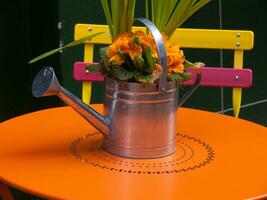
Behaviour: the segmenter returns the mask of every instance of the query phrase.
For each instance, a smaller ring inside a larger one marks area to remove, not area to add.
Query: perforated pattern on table
[[[70,146],[70,150],[73,156],[74,156],[79,160],[89,165],[116,172],[134,173],[141,174],[156,174],[175,173],[179,173],[197,169],[203,167],[211,162],[215,157],[214,151],[210,145],[199,139],[194,137],[178,133],[177,134],[177,141],[176,152],[172,155],[160,158],[148,159],[134,159],[121,157],[113,155],[107,152],[102,149],[102,135],[97,132],[89,133],[83,137],[77,138]]]

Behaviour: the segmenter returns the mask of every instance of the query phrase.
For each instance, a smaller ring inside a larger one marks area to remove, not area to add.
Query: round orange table
[[[60,107],[27,114],[1,123],[0,128],[1,137],[0,142],[0,180],[19,189],[45,198],[62,199],[99,199],[134,200],[151,199],[155,200],[172,199],[245,199],[265,195],[267,191],[267,128],[244,120],[208,112],[190,109],[181,108],[178,113],[179,115],[177,133],[177,152],[164,158],[150,159],[134,159],[124,158],[112,155],[102,150],[101,145],[102,137],[96,130],[69,107]],[[96,104],[95,108],[101,112],[103,107]]]

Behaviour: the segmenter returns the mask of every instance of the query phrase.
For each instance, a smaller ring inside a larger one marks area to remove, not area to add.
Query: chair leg
[[[7,185],[4,184],[0,182],[0,196],[1,196],[3,200],[14,200],[14,199]]]

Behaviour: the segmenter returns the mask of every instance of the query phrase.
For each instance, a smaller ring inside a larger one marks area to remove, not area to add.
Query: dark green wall
[[[265,47],[267,38],[265,22],[267,18],[267,14],[265,10],[267,7],[267,1],[263,0],[246,1],[240,0],[222,0],[222,29],[233,29],[252,30],[255,34],[255,46],[253,50],[245,53],[245,58],[244,65],[252,68],[254,72],[254,80],[252,88],[244,90],[243,95],[243,104],[248,104],[267,99],[267,82],[266,78],[267,70],[264,62],[264,58],[267,51]],[[78,0],[74,1],[68,0],[60,0],[60,19],[63,23],[63,27],[60,33],[60,37],[65,42],[70,42],[73,38],[73,28],[76,23],[87,23],[106,24],[100,1],[88,0]],[[189,19],[182,27],[195,28],[208,28],[217,29],[220,27],[219,18],[219,0],[214,0]],[[209,110],[215,112],[221,110],[221,88],[200,88],[184,106],[194,108]],[[61,56],[62,69],[64,85],[77,95],[80,96],[81,92],[81,84],[73,81],[72,76],[72,66],[75,61],[83,59],[82,46],[77,48],[65,51]],[[210,66],[220,66],[220,51],[208,50],[194,50],[184,49],[188,59],[194,61],[201,61]],[[265,125],[267,125],[267,101],[263,103],[247,107],[241,109],[240,117],[246,119]],[[102,102],[102,85],[95,84],[93,88],[93,103]],[[225,67],[233,67],[233,53],[228,51],[223,51],[223,61]],[[224,110],[232,107],[231,89],[224,89]],[[137,12],[136,17],[144,16],[144,12],[142,4],[143,1],[138,1]],[[225,113],[232,116],[232,110]]]
[[[38,100],[32,97],[31,92],[31,83],[34,76],[39,69],[45,65],[53,64],[56,68],[57,73],[60,75],[60,64],[59,56],[55,56],[33,65],[27,65],[28,61],[33,57],[38,55],[49,49],[54,48],[58,45],[59,39],[59,35],[57,27],[58,17],[58,2],[54,0],[46,1],[42,3],[39,1],[22,0],[18,1],[11,0],[9,1],[4,1],[1,6],[0,17],[1,23],[0,40],[1,38],[0,57],[1,62],[0,67],[0,121],[2,121],[21,114],[30,112],[34,110],[55,106],[62,105],[60,101],[55,98],[39,99]]]

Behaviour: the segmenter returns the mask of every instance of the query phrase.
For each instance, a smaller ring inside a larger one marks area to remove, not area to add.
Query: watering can
[[[75,110],[101,133],[103,134],[103,148],[110,153],[120,156],[132,158],[155,158],[169,155],[176,151],[176,116],[177,108],[183,104],[199,86],[201,79],[201,74],[199,69],[195,69],[194,81],[184,95],[179,100],[179,88],[175,81],[167,82],[166,55],[165,47],[160,33],[153,23],[146,19],[137,19],[141,22],[145,24],[150,31],[155,41],[159,57],[159,63],[163,68],[163,72],[158,83],[135,83],[118,81],[105,76],[104,107],[104,111],[102,115],[64,88],[59,83],[52,68],[48,67],[43,68],[36,76],[33,82],[32,93],[36,97],[56,95]]]

